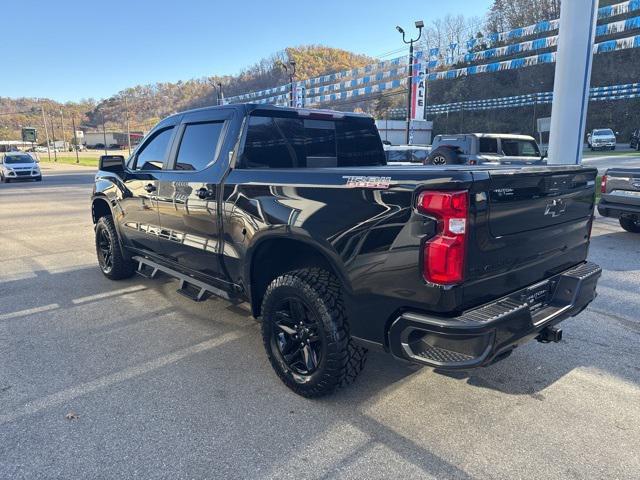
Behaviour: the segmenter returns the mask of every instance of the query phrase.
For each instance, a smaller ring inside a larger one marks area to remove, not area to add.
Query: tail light
[[[463,281],[466,251],[469,202],[468,191],[427,191],[421,193],[418,198],[417,210],[421,213],[435,217],[438,221],[438,227],[437,234],[425,243],[423,255],[423,276],[426,281],[437,284],[448,285],[459,283]]]
[[[607,175],[603,175],[601,179],[601,193],[606,193],[607,179]]]

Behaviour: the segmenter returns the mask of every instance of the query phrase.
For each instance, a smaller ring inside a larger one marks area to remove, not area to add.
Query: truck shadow
[[[463,372],[437,372],[450,377],[463,380],[469,385],[482,388],[486,388],[510,395],[528,395],[538,400],[545,400],[542,391],[576,370],[585,370],[619,378],[640,386],[640,353],[634,346],[640,342],[640,323],[626,318],[614,318],[609,314],[598,310],[594,307],[590,307],[579,316],[563,322],[564,338],[560,343],[546,345],[533,342],[515,349],[511,356],[495,364],[484,368]],[[603,328],[607,333],[603,334]]]

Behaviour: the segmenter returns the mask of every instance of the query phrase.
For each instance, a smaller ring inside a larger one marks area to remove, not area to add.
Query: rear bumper
[[[604,199],[601,199],[597,206],[599,214],[606,217],[620,218],[620,216],[629,215],[640,215],[640,200],[637,205],[630,204],[605,201]]]
[[[596,285],[602,270],[598,265],[586,262],[551,278],[513,293],[496,301],[466,312],[459,317],[449,318],[435,317],[414,313],[405,313],[394,321],[389,331],[389,347],[394,356],[411,362],[443,369],[466,369],[488,365],[498,358],[506,355],[517,346],[538,336],[541,331],[581,312],[596,296]]]

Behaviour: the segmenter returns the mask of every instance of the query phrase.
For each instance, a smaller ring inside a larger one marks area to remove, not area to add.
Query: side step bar
[[[134,255],[131,259],[139,263],[136,273],[146,278],[154,279],[158,272],[162,272],[170,276],[177,278],[180,282],[180,286],[177,292],[196,302],[206,300],[210,294],[223,298],[230,301],[235,301],[235,298],[231,297],[229,293],[212,285],[208,284],[170,268],[143,257]]]

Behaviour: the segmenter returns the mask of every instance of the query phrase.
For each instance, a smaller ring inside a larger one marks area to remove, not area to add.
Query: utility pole
[[[57,153],[55,135],[53,118],[50,119],[51,125],[51,129],[53,145],[54,155],[54,162],[57,162]]]
[[[43,121],[45,132],[47,143],[47,147],[48,159],[50,163],[51,161],[50,143],[49,138],[48,129],[45,116],[44,108],[41,104],[41,109]]]
[[[72,116],[73,138],[74,136],[74,148],[76,156],[76,164],[80,163],[79,162],[79,157],[78,150],[79,146],[78,144],[76,131],[75,120],[74,116]]]
[[[128,146],[129,155],[131,155],[131,144],[130,129],[129,116],[128,103],[126,95],[125,95],[124,99],[125,105],[126,125],[127,136]]]
[[[410,45],[409,52],[408,75],[407,84],[408,89],[407,102],[407,119],[406,142],[408,145],[410,141],[411,111],[412,107],[413,72],[413,62],[414,42],[419,41],[422,35],[422,30],[424,26],[424,22],[421,20],[415,22],[415,27],[418,28],[418,37],[415,39],[409,39],[407,42],[405,31],[400,26],[396,26],[396,30],[402,34],[403,43]]]
[[[219,83],[217,84],[218,88],[218,105],[222,105],[223,103],[224,97],[222,87],[222,83]]]
[[[62,133],[63,149],[67,148],[66,147],[66,139],[65,134],[64,121],[63,112],[64,111],[60,110],[61,122]]]
[[[108,155],[107,148],[106,136],[105,121],[104,113],[102,112],[100,112],[102,117],[102,121],[103,137],[104,147],[105,155]]]

